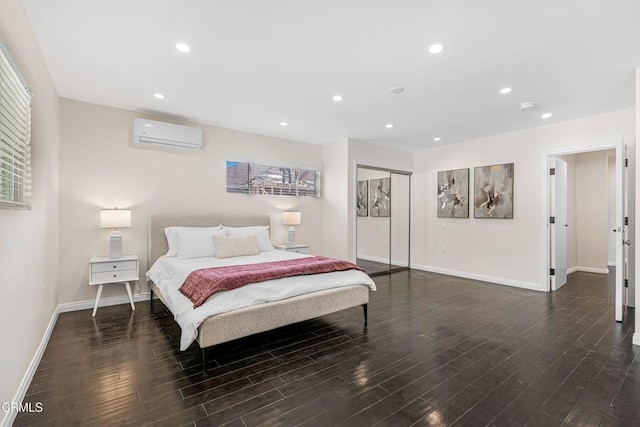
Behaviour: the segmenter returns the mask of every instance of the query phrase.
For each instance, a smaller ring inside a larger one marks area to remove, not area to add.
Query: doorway
[[[566,284],[567,279],[566,275],[578,271],[603,274],[609,274],[609,267],[615,267],[614,229],[615,225],[615,150],[611,149],[582,153],[578,153],[556,156],[555,161],[555,189],[551,190],[555,197],[551,202],[555,219],[555,245],[557,250],[553,291]]]
[[[408,269],[410,264],[410,236],[411,172],[401,171],[364,165],[357,165],[356,170],[355,196],[356,208],[356,264],[364,269],[366,273],[373,276]]]
[[[580,272],[609,274],[615,286],[615,319],[621,322],[627,301],[625,284],[632,281],[628,261],[635,254],[629,248],[629,242],[625,236],[631,235],[626,217],[631,217],[630,204],[625,203],[627,194],[625,187],[630,178],[626,165],[624,144],[621,136],[616,144],[589,149],[552,153],[547,153],[548,196],[547,201],[549,243],[548,248],[548,282],[550,291],[555,291],[567,282],[567,273]]]

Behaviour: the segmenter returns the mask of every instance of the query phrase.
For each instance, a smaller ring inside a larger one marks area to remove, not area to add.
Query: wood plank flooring
[[[199,348],[194,344],[187,352],[178,351],[179,329],[161,302],[156,301],[152,313],[148,303],[138,303],[133,314],[128,305],[100,308],[94,320],[90,310],[61,314],[24,402],[43,402],[43,413],[20,413],[14,425],[68,425],[268,426],[425,426],[539,426],[637,426],[640,422],[640,348],[631,346],[635,311],[630,309],[623,324],[613,321],[613,285],[606,275],[574,272],[567,285],[553,295],[411,270],[375,278],[379,290],[371,295],[368,329],[363,329],[363,316],[360,307],[221,345],[212,350],[211,370],[203,375]]]
[[[355,264],[362,268],[365,272],[371,276],[386,274],[392,271],[397,271],[401,269],[405,269],[407,268],[399,265],[381,263],[379,262],[371,261],[358,258]]]

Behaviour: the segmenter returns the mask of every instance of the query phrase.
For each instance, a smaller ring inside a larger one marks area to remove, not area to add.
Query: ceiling
[[[478,138],[633,107],[635,102],[635,68],[640,66],[640,1],[636,0],[271,0],[23,0],[59,94],[63,97],[304,142],[325,143],[349,138],[412,150]],[[426,53],[429,46],[437,41],[445,45],[445,51],[437,55]],[[178,42],[190,44],[192,51],[185,54],[175,50]],[[535,108],[521,112],[520,103],[528,101],[537,103]],[[388,89],[399,85],[406,90],[401,94],[391,94]],[[511,94],[499,94],[502,87],[514,88]],[[339,103],[331,98],[338,93],[345,98]],[[163,93],[165,99],[154,99],[153,93]],[[542,121],[545,111],[554,115]]]

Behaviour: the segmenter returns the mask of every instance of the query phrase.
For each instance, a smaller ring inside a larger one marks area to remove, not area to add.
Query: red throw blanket
[[[354,269],[363,271],[361,268],[347,261],[338,259],[319,256],[313,257],[264,263],[202,269],[191,272],[180,289],[181,293],[191,300],[196,308],[203,304],[210,296],[217,292],[231,290],[252,283],[293,276],[317,274]]]

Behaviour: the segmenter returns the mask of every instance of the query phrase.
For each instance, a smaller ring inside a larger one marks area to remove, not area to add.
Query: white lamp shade
[[[297,225],[301,224],[301,213],[299,212],[283,212],[282,215],[282,223],[285,225]]]
[[[131,210],[125,209],[108,209],[100,211],[100,228],[115,228],[113,229],[126,228],[131,227]]]

